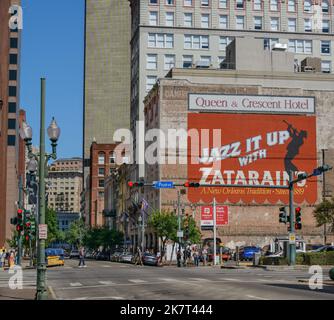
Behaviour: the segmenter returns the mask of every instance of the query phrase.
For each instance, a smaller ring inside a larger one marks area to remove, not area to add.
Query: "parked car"
[[[240,248],[239,254],[239,258],[242,262],[244,260],[248,261],[251,261],[253,258],[254,253],[261,253],[261,248],[254,246],[248,246]]]
[[[91,250],[87,250],[89,251],[86,251],[85,258],[88,259],[92,259],[93,252]]]
[[[334,246],[328,245],[324,245],[326,246],[318,247],[320,248],[313,250],[308,251],[310,252],[330,252],[334,251]]]
[[[323,244],[312,244],[314,245],[310,244],[307,244],[306,249],[307,252],[316,250],[324,246]]]
[[[128,263],[133,263],[133,261],[134,257],[132,253],[129,252],[125,252],[121,254],[119,258],[119,262]]]
[[[71,259],[74,258],[79,258],[79,250],[75,249],[73,250],[71,250],[69,258]]]
[[[111,255],[110,260],[113,262],[119,262],[120,257],[122,254],[122,252],[117,252],[117,251],[115,252]]]
[[[149,253],[144,253],[142,257],[142,260],[144,265],[148,265],[157,266],[158,264],[158,257],[157,259],[156,255]]]
[[[99,252],[96,256],[96,260],[99,260],[106,261],[110,260],[110,255],[108,251],[103,251]]]

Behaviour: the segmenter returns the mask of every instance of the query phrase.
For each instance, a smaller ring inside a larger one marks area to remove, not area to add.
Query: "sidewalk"
[[[8,288],[0,288],[0,300],[34,300],[36,291],[35,289],[28,289],[16,290],[12,290]]]

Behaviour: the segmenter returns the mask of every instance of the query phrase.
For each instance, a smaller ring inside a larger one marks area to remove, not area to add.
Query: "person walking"
[[[202,251],[203,261],[203,266],[206,266],[207,258],[207,256],[208,252],[206,248],[204,247]]]
[[[197,248],[197,247],[194,248],[193,256],[194,262],[194,264],[197,268],[199,265],[199,252]]]
[[[11,251],[9,257],[9,268],[13,268],[15,264],[15,256],[14,251]]]
[[[4,253],[2,249],[0,251],[0,269],[4,268],[3,267],[3,258],[2,258],[5,253]]]
[[[79,265],[80,269],[82,267],[87,267],[85,263],[85,259],[84,261],[85,255],[85,251],[84,247],[81,247],[79,251],[79,260],[80,258]]]
[[[177,267],[181,267],[181,255],[182,257],[181,253],[180,248],[177,252]]]

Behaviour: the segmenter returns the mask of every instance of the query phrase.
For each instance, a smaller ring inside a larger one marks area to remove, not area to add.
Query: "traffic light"
[[[332,170],[332,169],[333,168],[328,165],[324,165],[319,167],[315,169],[314,168],[313,175],[316,176],[321,175],[323,173],[327,171]]]
[[[286,208],[284,207],[282,207],[278,210],[280,210],[279,215],[279,223],[284,223],[285,225],[288,221],[288,217],[286,212]]]
[[[131,181],[130,182],[129,180],[128,185],[130,188],[137,187],[144,187],[145,183],[144,181],[135,182]]]
[[[295,230],[300,230],[302,229],[301,216],[301,209],[300,207],[296,207],[295,210]]]
[[[200,187],[200,184],[195,182],[186,182],[185,184],[184,182],[184,187],[191,188],[196,188]]]
[[[23,231],[23,211],[22,209],[18,209],[17,212],[17,221],[16,230],[19,232]]]

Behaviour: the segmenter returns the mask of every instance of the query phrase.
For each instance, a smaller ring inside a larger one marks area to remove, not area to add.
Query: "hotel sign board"
[[[189,93],[189,111],[212,112],[222,112],[245,113],[260,113],[264,114],[268,113],[273,114],[273,113],[280,114],[315,114],[315,97],[301,96],[297,97],[287,96],[252,95],[239,95],[217,94],[197,94]]]

